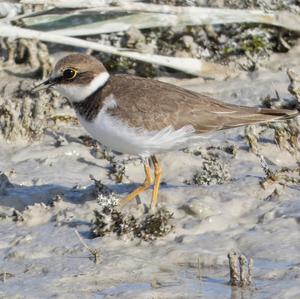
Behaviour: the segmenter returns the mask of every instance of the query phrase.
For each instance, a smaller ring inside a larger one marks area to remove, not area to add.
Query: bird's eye
[[[65,69],[63,72],[63,77],[69,80],[73,79],[75,78],[77,74],[77,70],[76,70],[72,68],[67,68],[69,69]]]

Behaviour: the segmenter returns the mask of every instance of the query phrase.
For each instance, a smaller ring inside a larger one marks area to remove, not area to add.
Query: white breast
[[[78,114],[78,118],[83,127],[89,132],[89,134],[103,145],[110,149],[117,151],[117,152],[146,157],[155,154],[184,148],[191,144],[195,143],[199,140],[199,136],[195,134],[195,129],[191,126],[186,126],[180,129],[176,130],[169,126],[159,131],[146,131],[141,128],[131,128],[125,123],[107,113],[107,108],[110,108],[117,103],[111,98],[106,102],[107,104],[101,110],[97,117],[92,121],[87,121]]]

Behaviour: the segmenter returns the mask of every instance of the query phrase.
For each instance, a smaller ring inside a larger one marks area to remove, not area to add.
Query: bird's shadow
[[[97,188],[95,184],[91,181],[90,185],[82,187],[74,186],[75,187],[70,187],[58,184],[47,184],[27,186],[25,185],[14,184],[8,181],[2,182],[0,180],[0,206],[11,208],[22,211],[27,207],[38,203],[42,203],[46,205],[51,205],[57,196],[61,196],[65,202],[82,205],[87,201],[97,200],[97,196],[95,192]],[[137,182],[131,183],[117,183],[107,184],[103,187],[117,195],[116,197],[122,198],[132,191],[141,184]],[[176,184],[161,182],[160,191],[179,188],[190,188],[192,187],[183,183]],[[152,191],[153,187],[148,188]]]
[[[0,206],[11,208],[22,211],[27,207],[38,203],[42,203],[49,206],[54,201],[57,196],[61,196],[65,202],[81,205],[88,201],[97,200],[97,186],[91,181],[90,185],[83,187],[70,187],[57,184],[50,184],[26,186],[23,185],[13,184],[7,181],[2,183],[0,180]],[[189,185],[182,183],[175,184],[162,182],[160,189],[161,191],[174,190],[183,190],[195,188],[200,192],[199,194],[204,191],[208,192],[212,191],[217,192],[224,192],[224,185],[213,185],[209,186],[201,185]],[[122,198],[139,186],[140,186],[140,183],[133,182],[135,183],[115,183],[104,185],[105,189],[112,192],[119,198]],[[232,187],[236,186],[238,182],[237,181],[259,181],[260,177],[256,176],[248,175],[246,177],[233,180],[227,184],[233,183]],[[150,193],[152,190],[153,186],[151,186]]]
[[[97,187],[94,183],[84,187],[69,187],[57,184],[49,184],[28,186],[15,184],[6,181],[6,185],[0,183],[0,206],[11,208],[22,211],[27,207],[38,203],[42,203],[46,205],[52,204],[57,196],[61,196],[65,202],[82,205],[87,201],[98,199],[97,198],[95,191]],[[114,193],[121,198],[139,186],[141,184],[135,183],[122,183],[120,184],[110,184],[103,186],[108,190]],[[162,184],[161,189],[179,187],[176,185],[168,185]]]

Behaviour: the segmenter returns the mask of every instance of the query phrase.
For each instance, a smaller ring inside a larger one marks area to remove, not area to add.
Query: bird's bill
[[[30,91],[34,92],[38,92],[42,90],[50,88],[54,83],[51,79],[49,79],[45,81],[35,87]]]

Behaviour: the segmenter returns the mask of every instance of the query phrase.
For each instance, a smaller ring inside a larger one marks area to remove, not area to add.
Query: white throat
[[[65,97],[72,102],[79,102],[83,100],[89,96],[94,92],[101,87],[105,85],[105,84],[109,78],[109,73],[107,72],[102,72],[93,79],[88,85],[84,84],[75,84],[77,85],[66,84],[54,85],[53,88],[58,91],[61,95]]]

